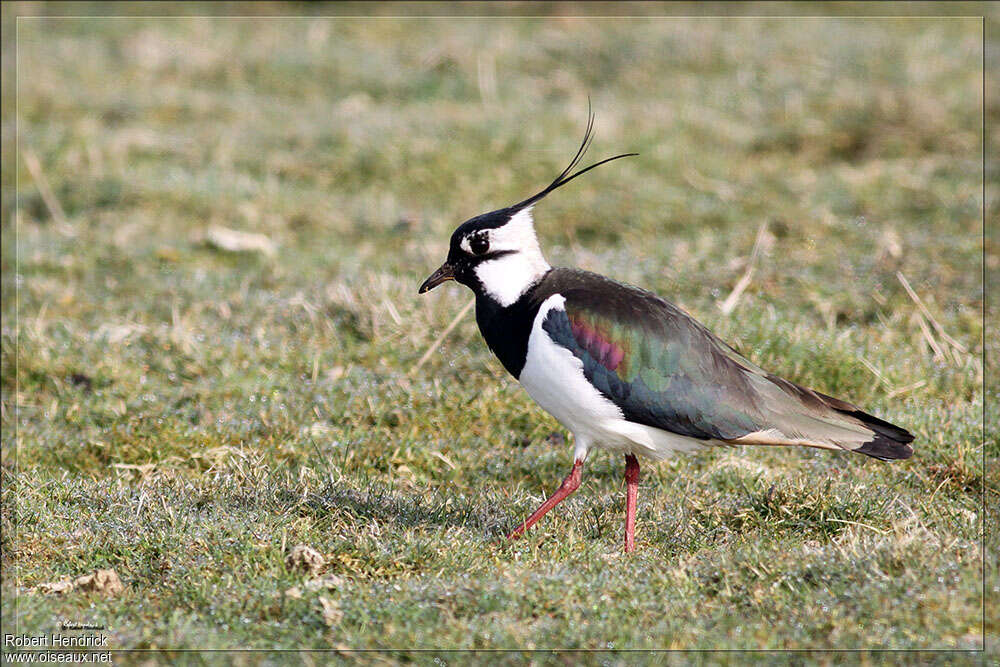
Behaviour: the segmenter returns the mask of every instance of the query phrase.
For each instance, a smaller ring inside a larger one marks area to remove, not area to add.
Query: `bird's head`
[[[422,284],[419,291],[423,293],[448,280],[454,280],[471,288],[478,295],[489,296],[502,305],[508,305],[516,300],[524,290],[550,269],[542,254],[534,231],[530,206],[519,209],[507,208],[480,215],[465,222],[452,233],[448,257],[444,264]]]
[[[452,234],[447,260],[420,286],[419,293],[424,293],[449,280],[454,280],[471,288],[478,297],[489,297],[503,307],[513,303],[551,268],[542,255],[534,228],[531,212],[534,205],[552,191],[580,175],[609,161],[638,154],[628,153],[605,159],[569,175],[583,157],[591,142],[594,117],[590,114],[584,138],[570,165],[550,184],[540,192],[517,204],[471,218],[460,225]]]

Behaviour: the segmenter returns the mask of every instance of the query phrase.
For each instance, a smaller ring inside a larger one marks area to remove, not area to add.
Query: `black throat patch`
[[[525,365],[528,348],[528,342],[535,318],[543,301],[552,294],[545,290],[547,274],[526,290],[516,302],[504,307],[482,290],[476,290],[476,319],[481,333],[489,348],[499,359],[507,371],[517,379]]]

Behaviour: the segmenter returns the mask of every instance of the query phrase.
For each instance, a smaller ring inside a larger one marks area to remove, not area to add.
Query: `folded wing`
[[[618,405],[628,420],[697,439],[725,441],[736,444],[797,445],[857,451],[880,459],[899,459],[911,457],[913,436],[905,430],[861,411],[858,407],[767,373],[738,354],[679,308],[653,294],[586,272],[560,269],[551,277],[552,289],[565,297],[564,310],[552,309],[543,324],[544,331],[582,361],[586,377],[603,394]]]

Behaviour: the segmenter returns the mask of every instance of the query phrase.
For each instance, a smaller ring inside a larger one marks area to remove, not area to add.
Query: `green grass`
[[[982,486],[996,507],[996,476],[984,480],[983,451],[994,472],[1000,448],[983,431],[982,28],[979,19],[532,19],[21,19],[18,28],[17,207],[3,208],[3,606],[6,631],[49,632],[60,618],[108,625],[115,648],[982,648]],[[586,464],[582,489],[515,544],[498,540],[552,491],[572,463],[570,436],[508,377],[467,316],[419,371],[416,362],[471,296],[457,285],[418,298],[415,288],[444,258],[451,229],[468,217],[521,199],[549,181],[571,156],[584,128],[588,95],[598,116],[592,158],[636,149],[642,156],[599,169],[548,198],[535,214],[550,262],[594,270],[658,291],[768,369],[857,404],[916,433],[914,459],[892,463],[822,451],[751,448],[713,451],[642,467],[636,553],[622,555],[623,461],[597,451]],[[128,586],[119,598],[39,595],[32,587],[109,566]],[[343,583],[333,590],[308,590],[283,559],[296,543],[316,548]],[[266,234],[278,247],[274,256],[219,251],[204,241],[211,224]],[[718,308],[742,275],[761,224],[767,225],[752,282],[729,316]],[[956,348],[931,327],[942,357],[928,344],[917,308],[895,275],[901,270]],[[24,153],[35,153],[67,219],[55,221]],[[999,623],[993,607],[985,630],[995,643]]]

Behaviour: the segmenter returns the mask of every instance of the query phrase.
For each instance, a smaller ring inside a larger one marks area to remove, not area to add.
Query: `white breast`
[[[535,319],[529,339],[526,360],[519,380],[533,399],[575,435],[575,458],[585,460],[589,447],[596,446],[634,453],[657,459],[664,458],[674,451],[691,451],[709,443],[681,436],[625,420],[621,409],[595,389],[585,377],[582,361],[567,349],[553,342],[541,326],[551,309],[564,310],[565,297],[555,294],[543,302]]]

